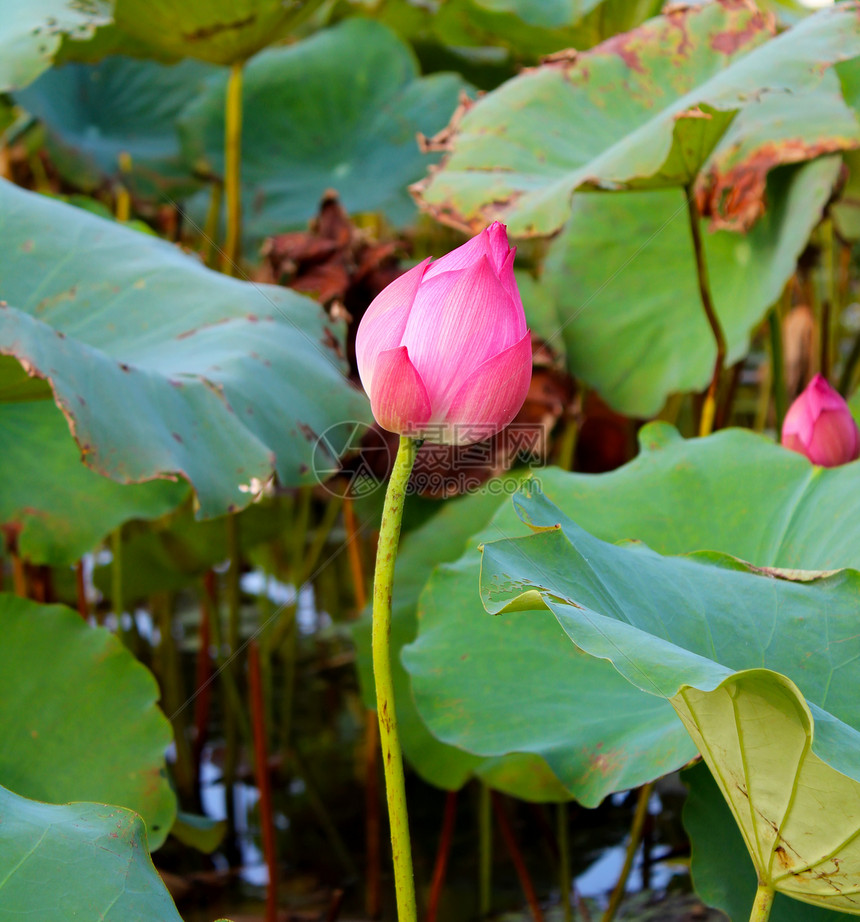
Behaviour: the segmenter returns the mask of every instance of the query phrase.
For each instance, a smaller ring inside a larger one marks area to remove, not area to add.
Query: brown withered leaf
[[[311,223],[308,231],[288,233],[269,238],[264,244],[262,251],[265,262],[256,280],[286,286],[315,298],[334,314],[351,322],[348,329],[347,356],[355,375],[354,340],[357,325],[373,298],[403,272],[399,256],[408,252],[408,244],[405,240],[376,241],[366,232],[355,227],[342,206],[335,191],[329,189],[321,200],[318,215]]]

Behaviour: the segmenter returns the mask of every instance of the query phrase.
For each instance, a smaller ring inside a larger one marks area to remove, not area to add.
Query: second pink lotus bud
[[[828,383],[824,377],[819,374],[814,377],[788,410],[783,424],[781,442],[785,447],[803,454],[814,464],[826,467],[835,467],[852,461],[860,457],[860,432],[844,399]]]

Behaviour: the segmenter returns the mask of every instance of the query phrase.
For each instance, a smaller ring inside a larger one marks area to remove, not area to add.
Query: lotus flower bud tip
[[[512,422],[528,394],[532,365],[531,340],[513,270],[515,248],[509,248],[505,226],[497,222],[434,263],[428,258],[395,280],[374,299],[361,321],[356,335],[356,354],[359,373],[378,424],[391,431],[439,443],[467,444],[488,438]]]

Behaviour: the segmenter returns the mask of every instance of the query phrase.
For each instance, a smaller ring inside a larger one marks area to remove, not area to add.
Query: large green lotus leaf
[[[180,922],[180,917],[147,851],[146,831],[139,817],[125,808],[92,803],[57,805],[35,802],[0,786],[0,824],[4,830],[0,840],[0,906],[3,919],[30,917],[47,922],[66,922],[71,918],[96,919],[112,922]]]
[[[857,146],[859,135],[828,67],[856,56],[860,42],[860,18],[853,3],[814,14],[778,38],[770,40],[772,20],[749,3],[715,3],[677,7],[634,30],[612,38],[588,52],[554,59],[513,79],[456,117],[441,143],[447,153],[443,163],[416,190],[425,209],[454,225],[476,228],[495,218],[506,222],[512,235],[545,235],[557,231],[569,217],[571,194],[579,187],[610,189],[682,186],[692,184],[704,167],[700,195],[721,186],[721,164],[744,182],[716,202],[722,220],[740,224],[761,212],[765,176],[776,165],[816,156],[823,151]],[[791,97],[789,125],[769,149],[761,138],[774,130],[775,95]],[[736,114],[741,124],[733,127],[747,157],[739,161],[730,150],[715,148]],[[818,116],[822,98],[825,112],[840,114],[836,124]]]
[[[417,627],[416,610],[419,595],[433,569],[440,563],[453,560],[460,554],[466,538],[479,523],[488,521],[516,482],[512,477],[501,481],[491,481],[484,491],[447,502],[431,520],[405,537],[396,561],[391,640],[396,706],[399,730],[406,759],[425,780],[441,788],[458,789],[475,774],[497,789],[525,799],[541,801],[566,799],[566,792],[542,759],[524,753],[501,760],[480,758],[440,742],[429,732],[415,709],[408,676],[400,662],[400,650],[414,639]],[[370,647],[371,619],[368,610],[353,629],[362,697],[367,707],[375,708],[375,696]]]
[[[311,465],[316,436],[338,421],[368,419],[367,400],[344,379],[331,348],[336,339],[318,305],[286,289],[243,282],[210,271],[171,245],[3,182],[0,186],[0,289],[9,306],[0,307],[0,354],[13,355],[31,374],[48,379],[88,466],[123,483],[174,475],[186,477],[195,488],[203,517],[247,506],[260,485],[275,472],[284,485],[314,481]]]
[[[210,63],[226,65],[244,61],[272,43],[286,36],[292,28],[319,4],[310,0],[183,0],[182,4],[168,0],[114,0],[114,16],[117,28],[127,35],[149,47],[154,55],[170,58],[193,57]]]
[[[860,732],[820,710],[815,716],[794,681],[768,670],[756,669],[731,675],[711,691],[683,685],[671,701],[711,771],[743,837],[761,883],[792,898],[820,907],[860,916]]]
[[[720,790],[704,762],[698,762],[682,772],[682,779],[689,790],[683,812],[684,825],[691,839],[691,871],[696,892],[707,904],[723,911],[732,922],[747,922],[756,889],[757,876],[742,835]],[[776,893],[769,922],[836,922],[849,916],[809,905]]]
[[[634,537],[669,555],[708,547],[752,560],[758,565],[828,569],[860,563],[860,463],[827,470],[813,467],[806,459],[746,430],[726,430],[704,439],[683,440],[670,425],[656,422],[641,429],[639,457],[615,472],[598,475],[571,474],[549,468],[535,475],[544,494],[593,533],[608,541]],[[595,688],[564,667],[576,657],[556,644],[529,658],[529,636],[561,637],[542,613],[508,616],[502,621],[484,618],[478,597],[479,565],[478,544],[527,533],[508,502],[500,499],[494,519],[467,542],[467,554],[455,564],[441,566],[430,579],[420,601],[418,639],[405,651],[405,666],[411,677],[419,712],[435,735],[470,752],[499,753],[498,734],[513,751],[535,751],[547,759],[561,778],[569,779],[586,763],[607,767],[609,773],[589,775],[570,792],[590,803],[619,787],[642,782],[641,767],[627,753],[625,716],[611,707],[565,742],[560,739],[559,714],[549,706],[543,715],[529,705],[529,695],[555,693],[554,708],[568,701],[591,700]],[[600,694],[624,693],[611,669],[603,672],[608,686]],[[672,739],[683,753],[689,744],[675,723]],[[665,720],[662,702],[641,700]],[[583,708],[576,719],[589,720],[593,709]],[[516,675],[530,690],[527,696],[511,677]]]
[[[85,801],[119,805],[135,811],[146,823],[150,850],[159,847],[167,836],[176,813],[176,800],[165,774],[164,752],[172,737],[170,725],[155,705],[160,693],[154,679],[113,634],[102,628],[91,628],[74,612],[60,605],[44,606],[6,594],[0,594],[0,619],[4,639],[0,649],[0,673],[4,678],[4,692],[0,699],[0,716],[4,729],[0,746],[0,783],[23,796],[53,803]]]
[[[608,793],[633,787],[676,768],[694,754],[688,738],[664,701],[630,693],[630,685],[606,664],[577,652],[549,612],[509,615],[502,620],[490,619],[480,610],[476,580],[480,556],[474,548],[454,564],[438,568],[420,599],[417,639],[403,650],[402,660],[410,676],[417,710],[437,739],[468,752],[497,759],[503,764],[506,755],[528,753],[544,762],[568,798],[574,797],[587,806],[597,806]],[[482,534],[497,537],[517,528],[508,505]],[[540,799],[529,774],[519,775],[516,795],[528,799]]]
[[[24,87],[51,66],[64,40],[68,37],[75,42],[88,40],[98,27],[112,22],[110,3],[105,0],[89,0],[82,2],[75,0],[35,0],[25,3],[5,3],[0,24],[0,93]]]
[[[465,85],[452,73],[419,78],[417,64],[408,46],[380,23],[354,18],[290,47],[270,50],[254,59],[245,69],[243,96],[243,148],[242,169],[244,230],[253,241],[304,224],[315,214],[325,189],[336,189],[345,208],[350,212],[381,211],[398,224],[411,220],[416,212],[405,189],[425,171],[428,158],[417,148],[416,133],[433,133],[443,126]],[[223,155],[225,79],[212,82],[208,91],[187,109],[181,121],[190,159],[207,171],[223,173]]]
[[[844,756],[827,748],[845,724],[852,725],[860,721],[860,705],[854,693],[860,661],[860,636],[856,632],[856,594],[860,585],[860,573],[849,569],[819,576],[806,571],[762,570],[713,551],[681,557],[663,557],[641,544],[618,546],[599,541],[572,522],[547,498],[534,489],[514,499],[536,534],[526,538],[505,539],[484,545],[481,578],[482,600],[491,613],[546,607],[551,610],[575,645],[603,668],[621,675],[630,683],[630,708],[639,709],[641,699],[671,699],[674,706],[684,685],[709,692],[737,671],[765,668],[794,678],[814,708],[822,757],[839,771],[845,771]],[[641,761],[642,777],[660,774],[648,763],[662,758],[658,750]],[[664,713],[667,732],[675,720],[668,706]],[[627,746],[638,746],[636,730],[628,737]]]
[[[586,193],[574,195],[570,220],[550,246],[539,288],[545,286],[547,299],[555,303],[572,373],[597,389],[612,407],[631,416],[654,416],[670,394],[703,389],[711,378],[717,349],[702,307],[685,197],[681,188],[605,194]],[[747,235],[729,231],[707,232],[702,221],[702,234],[714,302],[728,344],[727,363],[735,362],[747,353],[751,333],[783,289],[831,195],[841,167],[839,157],[827,157],[797,168],[777,170],[768,182],[769,209]],[[673,284],[665,284],[668,272]]]
[[[96,65],[72,64],[53,69],[15,96],[17,102],[47,125],[47,143],[51,158],[65,179],[88,191],[119,179],[137,196],[179,198],[198,187],[181,155],[176,120],[182,108],[202,92],[206,79],[218,70],[191,59],[169,67],[125,57],[111,57]],[[130,154],[132,171],[120,174],[119,161],[122,154]]]
[[[60,411],[50,400],[9,403],[0,402],[0,430],[3,446],[0,456],[0,481],[6,485],[0,493],[0,527],[16,535],[18,554],[32,563],[68,566],[95,547],[108,533],[128,519],[159,517],[176,507],[188,493],[187,483],[159,480],[141,484],[123,485],[96,473],[83,464]]]

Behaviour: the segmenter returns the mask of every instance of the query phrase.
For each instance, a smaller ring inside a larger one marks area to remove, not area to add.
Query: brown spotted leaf
[[[447,153],[441,165],[414,190],[423,207],[443,221],[473,230],[496,218],[505,222],[514,236],[552,234],[569,216],[571,195],[578,189],[659,188],[692,185],[703,171],[699,198],[723,223],[745,228],[761,211],[764,180],[773,166],[857,146],[860,136],[829,68],[860,53],[860,11],[854,2],[817,13],[775,39],[772,19],[747,0],[719,0],[704,5],[670,5],[666,13],[589,51],[558,56],[508,82],[457,116],[438,143]],[[739,178],[738,187],[726,190],[727,174]]]

